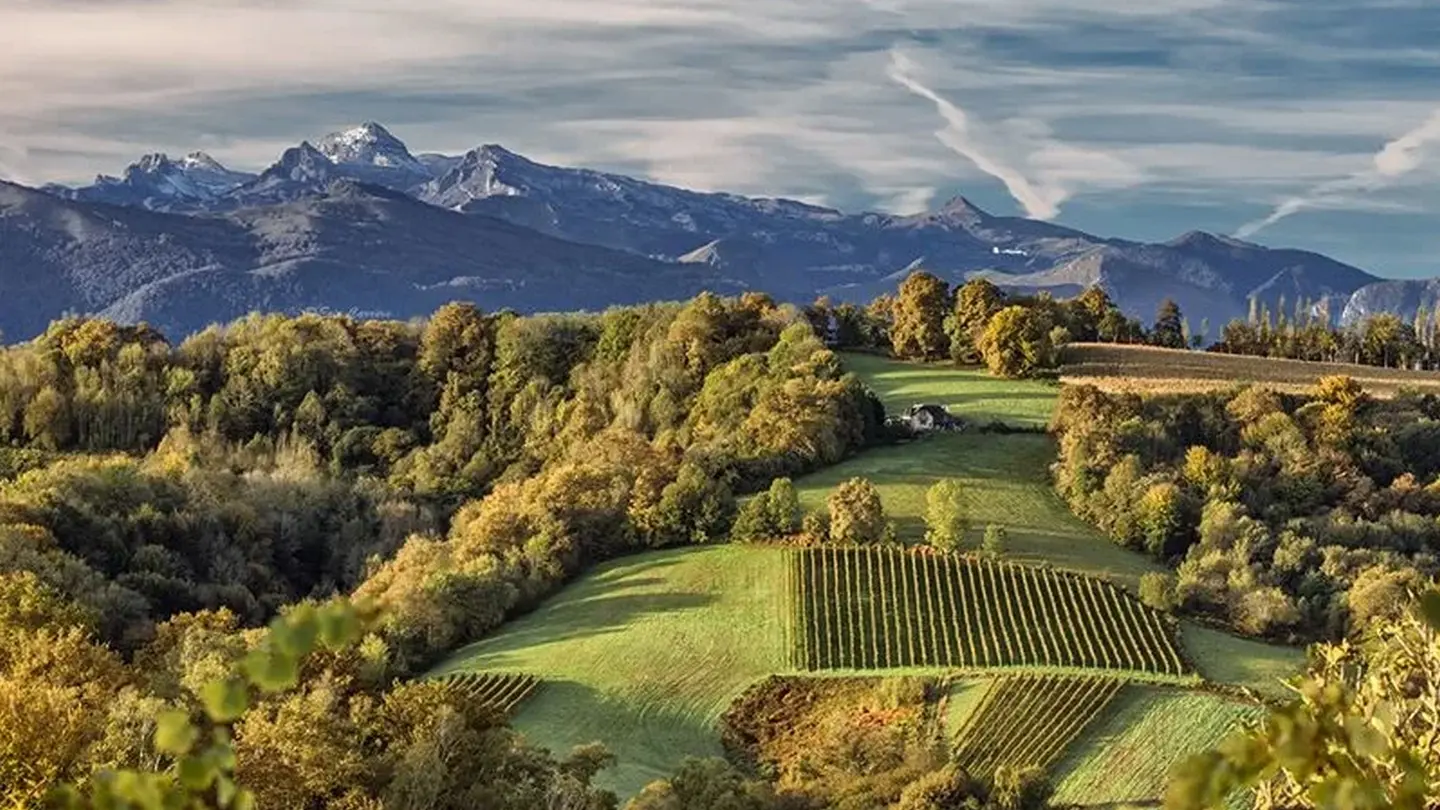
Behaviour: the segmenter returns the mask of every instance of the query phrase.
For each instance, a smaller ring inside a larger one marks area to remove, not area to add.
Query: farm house
[[[953,430],[961,427],[961,421],[953,415],[943,406],[934,404],[918,404],[911,406],[905,418],[912,430],[921,432],[937,430]]]

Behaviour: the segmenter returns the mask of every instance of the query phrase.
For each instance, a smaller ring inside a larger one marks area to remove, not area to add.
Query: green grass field
[[[993,434],[942,433],[902,445],[876,448],[795,482],[804,509],[823,509],[830,491],[844,480],[858,476],[870,479],[880,491],[887,515],[896,522],[900,539],[916,543],[923,541],[926,490],[942,477],[960,480],[971,527],[969,547],[977,547],[986,524],[997,523],[1007,527],[1009,545],[1004,560],[1032,563],[1048,562],[1056,567],[1105,578],[1134,592],[1142,574],[1163,569],[1144,556],[1120,548],[1073,515],[1051,488],[1047,468],[1054,458],[1054,445],[1047,436],[1031,434]]]
[[[913,404],[928,403],[940,404],[968,420],[985,423],[995,420],[1014,425],[1039,427],[1047,424],[1058,396],[1058,388],[1055,384],[1036,381],[1003,379],[990,376],[984,368],[905,362],[870,354],[846,353],[841,356],[847,369],[855,372],[877,393],[891,412],[900,413]]]
[[[1057,805],[1092,805],[1153,804],[1161,798],[1171,770],[1186,758],[1214,746],[1245,719],[1257,716],[1256,706],[1205,693],[1182,691],[1163,687],[1130,685],[1111,703],[1110,707],[1071,744],[1070,752],[1053,770],[1056,791],[1052,801]]]
[[[488,671],[527,673],[540,677],[543,686],[520,707],[513,723],[528,738],[562,756],[576,745],[602,740],[618,756],[620,766],[602,774],[599,782],[624,798],[635,794],[648,782],[669,774],[687,756],[720,756],[722,752],[714,727],[723,710],[753,681],[786,669],[784,562],[782,551],[755,547],[723,546],[660,552],[630,558],[601,567],[493,637],[461,649],[433,672]]]
[[[1202,676],[1209,680],[1244,686],[1266,697],[1283,699],[1294,694],[1282,683],[1305,669],[1306,654],[1303,648],[1274,645],[1241,638],[1216,630],[1188,622],[1182,625],[1181,644],[1187,655],[1195,664]]]

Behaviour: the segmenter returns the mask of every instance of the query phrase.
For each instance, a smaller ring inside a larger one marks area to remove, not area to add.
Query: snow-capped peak
[[[421,175],[429,175],[428,170],[409,151],[406,145],[379,124],[374,122],[366,122],[353,128],[330,134],[319,140],[316,149],[337,165],[356,164],[403,170]]]
[[[203,151],[194,151],[184,156],[178,163],[183,168],[189,170],[193,169],[223,172],[229,171],[221,163]]]

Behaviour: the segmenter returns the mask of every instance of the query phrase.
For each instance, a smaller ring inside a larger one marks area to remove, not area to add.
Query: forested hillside
[[[0,353],[0,434],[5,441],[0,507],[0,783],[18,807],[35,803],[49,788],[106,767],[148,767],[167,761],[149,733],[168,709],[199,714],[201,686],[237,663],[261,636],[251,628],[292,604],[352,592],[383,609],[381,621],[352,652],[325,653],[304,668],[299,684],[258,702],[234,723],[238,778],[255,789],[260,807],[537,807],[566,794],[574,808],[613,804],[587,786],[604,757],[561,763],[521,746],[490,709],[453,691],[403,680],[443,652],[515,615],[593,562],[636,550],[719,539],[729,529],[735,493],[842,458],[877,437],[881,407],[814,336],[803,316],[757,295],[731,301],[705,295],[690,302],[613,310],[597,316],[520,317],[452,304],[423,323],[364,322],[338,317],[254,316],[171,345],[157,332],[94,320],[57,321],[41,338]],[[437,750],[437,734],[466,742]]]
[[[1055,469],[1057,487],[1078,514],[1095,523],[1123,545],[1152,554],[1176,567],[1174,577],[1151,575],[1141,590],[1148,602],[1213,617],[1249,635],[1311,639],[1356,634],[1400,608],[1406,592],[1418,590],[1440,570],[1436,555],[1440,509],[1435,480],[1440,466],[1440,402],[1431,393],[1375,401],[1349,378],[1329,377],[1309,396],[1282,395],[1258,386],[1207,394],[1147,397],[1105,393],[1089,386],[1066,386],[1052,426],[1060,438],[1061,455]]]

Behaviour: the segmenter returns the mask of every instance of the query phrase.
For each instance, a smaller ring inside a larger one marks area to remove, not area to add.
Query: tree
[[[800,529],[801,509],[798,495],[790,479],[781,477],[773,480],[767,494],[766,504],[771,529],[778,535],[787,536],[795,533]]]
[[[926,542],[935,547],[947,550],[956,550],[961,547],[967,526],[967,519],[962,486],[957,479],[942,479],[927,490],[925,519],[927,524]]]
[[[945,329],[950,341],[950,357],[957,362],[974,362],[979,359],[977,353],[977,342],[993,314],[1002,307],[1003,295],[999,288],[985,278],[979,278],[966,283],[956,290],[954,308],[945,321]]]
[[[830,539],[830,526],[828,513],[819,509],[805,513],[802,519],[801,526],[801,534],[807,544],[814,545],[828,543]]]
[[[1003,554],[1008,544],[1008,532],[1005,526],[1001,524],[989,524],[985,529],[982,542],[982,549],[986,555],[999,556]]]
[[[910,275],[900,286],[894,308],[891,336],[892,349],[898,358],[935,359],[948,355],[949,341],[944,329],[944,323],[949,303],[949,290],[945,282],[930,273],[919,271]]]
[[[1158,310],[1155,323],[1152,330],[1151,341],[1154,345],[1170,348],[1183,349],[1187,347],[1184,320],[1178,305],[1174,300],[1167,298],[1161,304]]]
[[[1052,340],[1052,325],[1047,317],[1036,307],[1013,305],[1001,310],[995,314],[982,334],[978,346],[983,357],[992,374],[1005,377],[1025,377],[1055,366],[1058,360]]]
[[[748,779],[722,758],[701,759],[692,757],[686,759],[671,778],[650,783],[643,791],[626,805],[626,810],[770,810],[778,806],[772,789],[767,783]]]
[[[769,492],[764,492],[754,496],[740,507],[731,529],[731,539],[740,542],[755,542],[771,538],[778,533],[774,523]]]
[[[884,533],[885,516],[880,494],[874,485],[868,479],[856,477],[845,481],[834,490],[827,501],[829,513],[829,536],[831,541],[840,544],[871,544],[879,541]]]
[[[1176,606],[1174,580],[1174,574],[1156,572],[1152,572],[1142,575],[1139,586],[1139,595],[1142,603],[1156,610],[1164,612],[1171,612]]]

